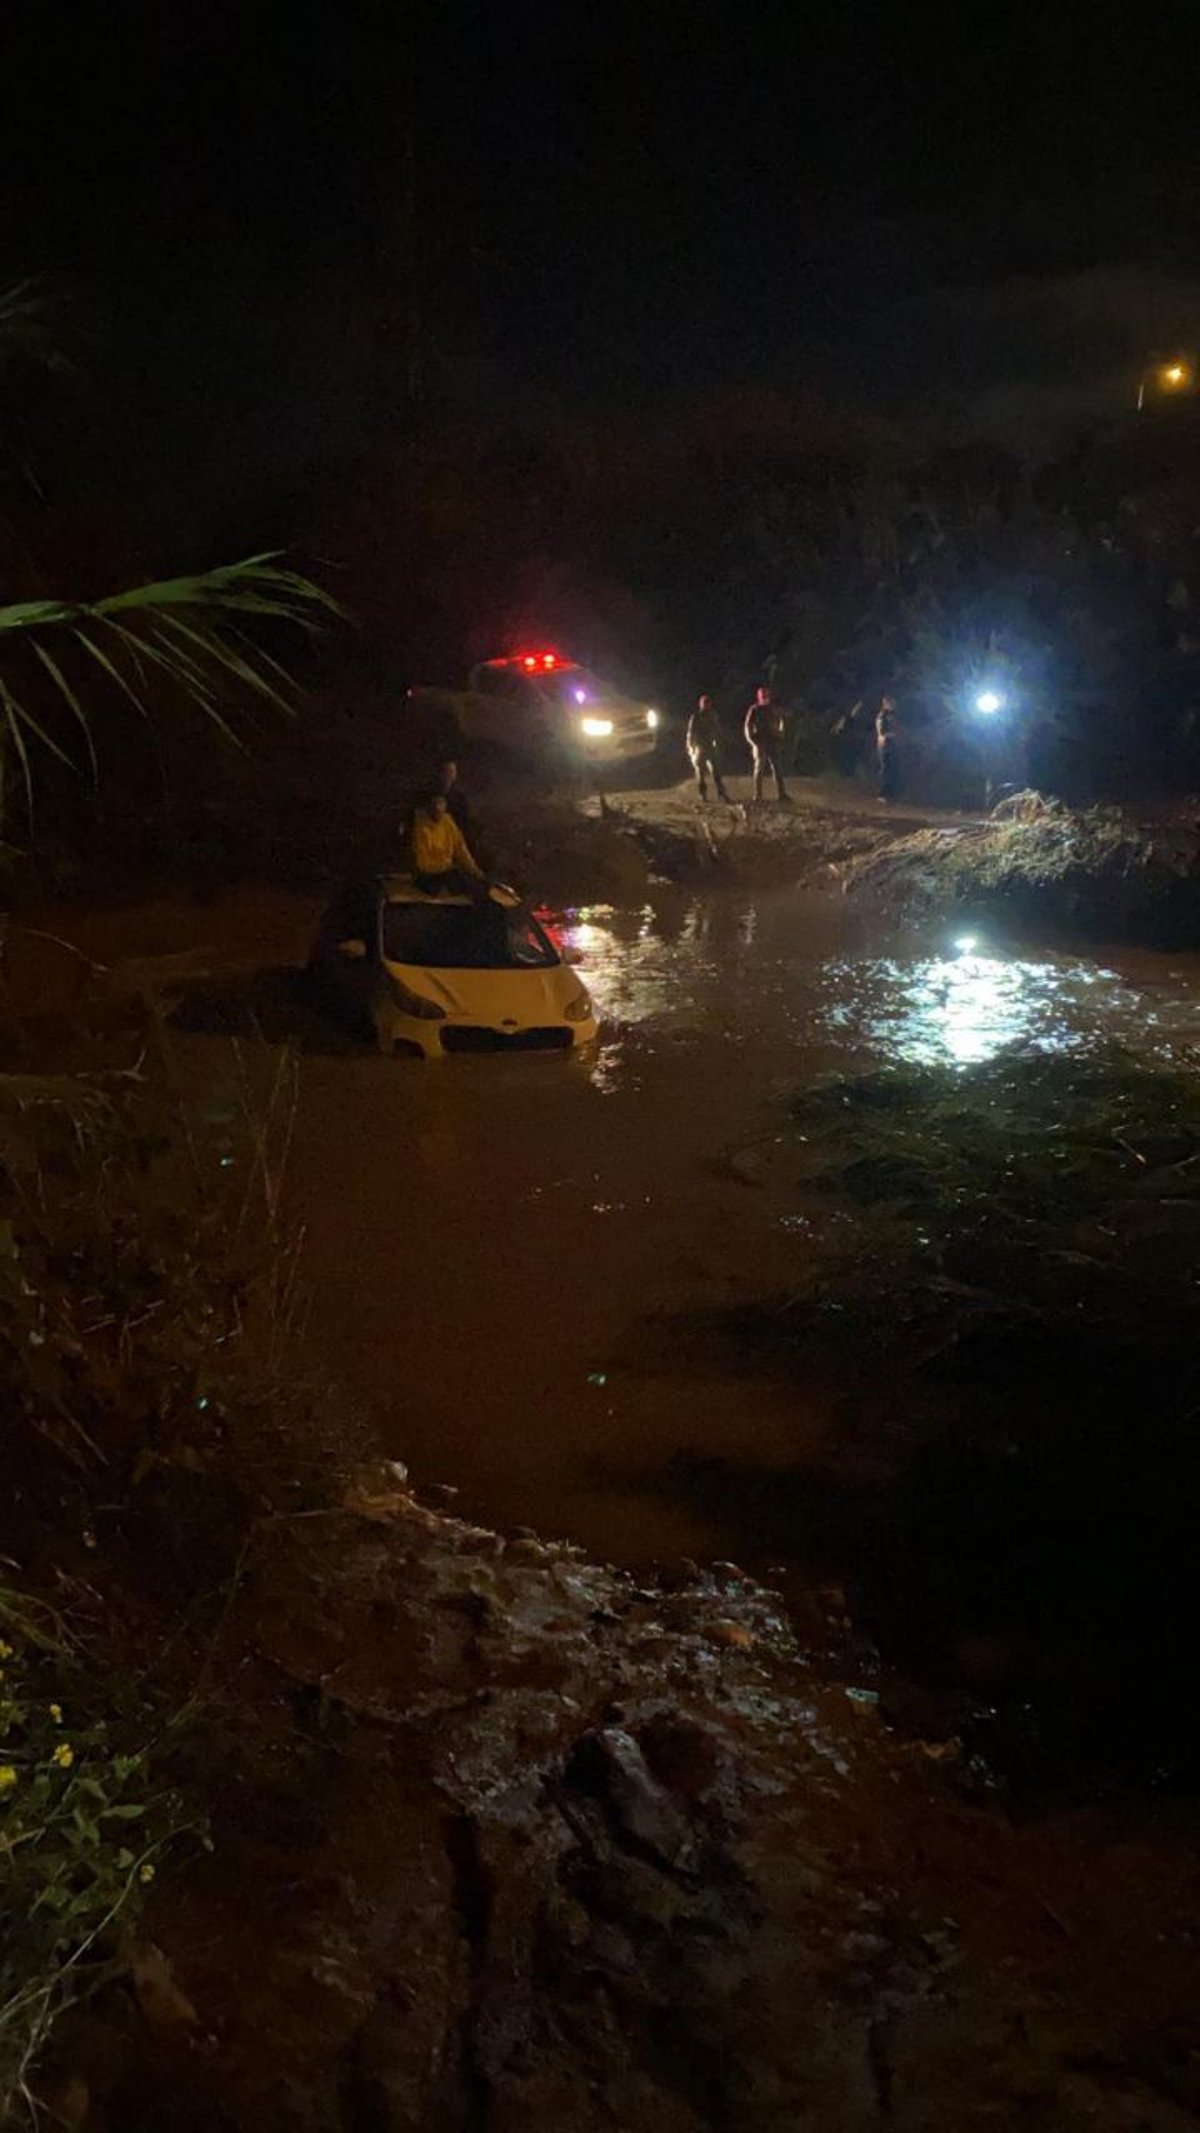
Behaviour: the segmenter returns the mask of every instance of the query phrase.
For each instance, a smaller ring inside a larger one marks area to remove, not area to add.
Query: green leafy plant
[[[237,738],[229,717],[230,701],[247,694],[288,710],[295,701],[292,680],[281,662],[247,631],[260,624],[290,624],[308,631],[342,613],[330,595],[286,564],[277,550],[204,571],[140,584],[92,601],[40,597],[0,605],[0,774],[15,760],[30,810],[35,796],[32,751],[40,750],[74,768],[79,746],[95,774],[97,759],[92,696],[97,685],[124,698],[150,723],[172,699],[192,704],[231,742]],[[53,371],[71,368],[63,349],[61,306],[45,283],[31,279],[0,293],[0,375],[22,363]],[[0,820],[7,810],[5,785],[0,782]]]
[[[90,603],[50,600],[18,602],[0,608],[0,660],[11,650],[15,663],[0,669],[0,734],[20,765],[28,803],[33,803],[32,744],[71,766],[73,756],[48,722],[41,703],[47,689],[73,722],[94,772],[97,759],[92,715],[88,703],[88,676],[121,693],[150,722],[163,688],[190,702],[232,743],[238,740],[226,711],[231,692],[248,692],[286,711],[294,706],[294,688],[286,669],[238,626],[238,619],[285,621],[307,629],[342,612],[327,593],[282,563],[278,554],[264,554],[198,574],[144,584]],[[15,664],[18,652],[25,655],[22,669]]]
[[[149,1796],[144,1756],[120,1751],[105,1722],[90,1716],[72,1700],[86,1682],[84,1655],[72,1646],[62,1625],[48,1610],[13,1590],[0,1589],[0,2120],[6,2121],[22,2097],[32,2106],[28,2085],[33,2066],[55,2016],[113,1972],[118,1927],[126,1929],[156,1872],[157,1860],[171,1833],[171,1803]]]

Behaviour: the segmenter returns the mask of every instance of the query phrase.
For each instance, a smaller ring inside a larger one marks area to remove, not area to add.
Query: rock
[[[611,1725],[585,1738],[578,1753],[582,1776],[591,1778],[621,1830],[638,1846],[669,1866],[689,1865],[695,1848],[692,1828],[676,1802],[650,1771],[636,1738],[622,1729]]]
[[[175,1980],[168,1959],[154,1943],[137,1941],[127,1953],[128,1969],[139,2007],[146,2020],[156,2027],[182,2027],[197,2025],[199,2017],[193,2004]]]
[[[694,1720],[662,1712],[649,1720],[642,1733],[643,1752],[655,1776],[669,1793],[685,1801],[690,1807],[709,1801],[727,1780],[729,1759],[716,1733]]]
[[[752,1650],[758,1641],[755,1635],[746,1625],[730,1620],[719,1620],[709,1626],[708,1634],[711,1641],[725,1646],[743,1650]]]

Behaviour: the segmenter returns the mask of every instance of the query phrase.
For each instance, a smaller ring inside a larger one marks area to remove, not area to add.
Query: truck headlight
[[[590,739],[605,739],[611,737],[614,729],[612,720],[585,716],[580,722],[581,730],[584,736]]]
[[[646,724],[649,730],[656,731],[660,724],[660,712],[654,708],[647,708],[645,716]]]
[[[586,991],[581,991],[567,1003],[563,1011],[566,1019],[573,1023],[581,1022],[589,1018],[592,1011],[592,1004]]]

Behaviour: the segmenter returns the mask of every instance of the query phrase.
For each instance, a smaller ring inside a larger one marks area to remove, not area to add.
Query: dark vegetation
[[[1190,404],[1096,433],[1056,464],[1023,465],[984,451],[916,458],[896,439],[859,433],[821,439],[787,406],[732,403],[701,410],[654,437],[546,423],[493,434],[478,420],[428,401],[414,434],[384,439],[370,461],[311,470],[302,489],[259,501],[254,517],[222,531],[225,552],[268,536],[311,558],[360,626],[293,662],[310,695],[304,717],[288,727],[261,722],[251,765],[179,728],[149,740],[114,704],[101,745],[103,831],[87,784],[56,770],[39,829],[44,859],[55,842],[114,867],[124,851],[141,870],[329,870],[421,767],[421,743],[405,717],[409,681],[458,682],[473,658],[527,635],[553,640],[681,713],[698,686],[715,688],[730,724],[767,670],[796,714],[799,768],[861,771],[870,753],[866,705],[884,687],[901,698],[908,789],[931,799],[977,799],[986,773],[968,699],[982,672],[998,677],[1020,707],[1007,731],[1004,775],[1079,804],[1189,790],[1200,774],[1200,557],[1200,425]],[[75,506],[65,481],[54,508],[70,527]]]
[[[1200,1380],[1194,1335],[1196,1242],[1200,1229],[1200,1105],[1193,1074],[1085,1053],[1012,1055],[976,1068],[900,1068],[818,1084],[793,1103],[791,1174],[809,1203],[832,1197],[856,1217],[836,1253],[818,1254],[802,1287],[781,1306],[738,1318],[733,1333],[759,1363],[843,1387],[820,1459],[787,1479],[721,1468],[691,1473],[687,1486],[737,1497],[761,1547],[792,1547],[849,1582],[854,1612],[873,1625],[888,1659],[945,1691],[944,1724],[970,1723],[991,1764],[1032,1788],[1130,1780],[1193,1788],[1200,1777],[1200,1729],[1178,1667],[1200,1630],[1200,1595],[1189,1515],[1200,1461]]]
[[[119,1972],[168,1995],[152,1950],[133,1939],[133,1920],[178,1830],[185,1847],[201,1836],[209,1802],[194,1782],[186,1805],[170,1797],[173,1744],[199,1718],[214,1723],[206,1686],[215,1626],[247,1540],[261,1519],[325,1499],[332,1451],[310,1391],[280,1377],[293,1323],[295,1260],[277,1225],[278,1166],[290,1123],[290,1067],[252,1099],[238,1057],[199,1113],[180,1099],[151,1029],[137,1066],[56,1076],[36,1066],[0,1075],[0,1367],[5,1424],[0,1459],[4,1515],[2,1806],[4,1967],[0,1976],[0,2119],[26,2090],[54,2015]],[[354,1458],[353,1428],[339,1418],[337,1458]]]

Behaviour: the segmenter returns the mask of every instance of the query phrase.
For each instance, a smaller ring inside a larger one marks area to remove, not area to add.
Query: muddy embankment
[[[259,1457],[260,1502],[240,1535],[227,1526],[232,1487],[199,1429],[188,1460],[168,1459],[138,1508],[110,1473],[87,1575],[108,1627],[107,1661],[127,1661],[126,1636],[145,1637],[155,1699],[189,1685],[189,1709],[163,1737],[155,1767],[203,1822],[205,1850],[184,1835],[140,1922],[136,1966],[58,2026],[44,2093],[69,2100],[77,2126],[236,2133],[496,2133],[810,2128],[812,2133],[1026,2124],[1031,2114],[1064,2131],[1128,2123],[1168,2133],[1196,2100],[1194,2019],[1200,1978],[1190,1927],[1200,1886],[1185,1845],[1147,1846],[1119,1826],[1014,1830],[949,1744],[894,1737],[869,1686],[831,1686],[827,1659],[845,1635],[837,1595],[813,1600],[807,1630],[826,1658],[818,1678],[774,1598],[729,1566],[648,1587],[528,1536],[503,1539],[416,1503],[395,1467],[365,1466],[324,1489]],[[190,1607],[163,1614],[164,1570],[189,1544],[202,1571]],[[251,1455],[244,1419],[223,1440]],[[208,1585],[236,1540],[236,1564]]]
[[[652,886],[666,882],[702,890],[728,884],[755,889],[799,881],[835,884],[835,868],[893,839],[890,825],[809,803],[785,808],[770,802],[759,809],[739,803],[699,807],[689,788],[589,799],[577,804],[558,802],[497,806],[487,821],[488,858],[499,872],[552,905],[568,906],[586,902],[637,903]]]
[[[149,1916],[196,2018],[170,2030],[108,2015],[116,2122],[253,2129],[393,2128],[406,2133],[631,2128],[922,2128],[1023,2123],[1032,2112],[1063,2130],[1122,2122],[1166,2129],[1194,2094],[1187,2050],[1200,1975],[1178,1936],[1195,1873],[1112,1832],[1096,1880],[1071,1846],[1017,1833],[952,1786],[919,1745],[889,1737],[870,1694],[819,1687],[771,1597],[724,1569],[669,1590],[645,1588],[531,1539],[505,1542],[422,1511],[385,1480],[328,1520],[282,1520],[261,1536],[224,1634],[225,1681],[238,1681],[212,1771],[214,1848]]]
[[[1030,792],[1003,803],[989,819],[970,823],[924,827],[853,854],[837,870],[846,893],[921,917],[947,912],[973,919],[994,919],[1039,938],[1121,941],[1168,948],[1189,947],[1200,941],[1200,822],[1149,825],[1110,807],[1075,811]]]
[[[1042,940],[1126,942],[1171,949],[1200,942],[1200,816],[1151,823],[1110,807],[1075,811],[1035,793],[1016,795],[986,818],[956,819],[829,802],[823,787],[801,788],[794,806],[698,805],[686,788],[586,802],[498,809],[492,840],[499,868],[552,903],[635,900],[657,881],[707,888],[723,883],[752,888],[787,883],[831,888],[917,922],[947,914],[993,922]]]

